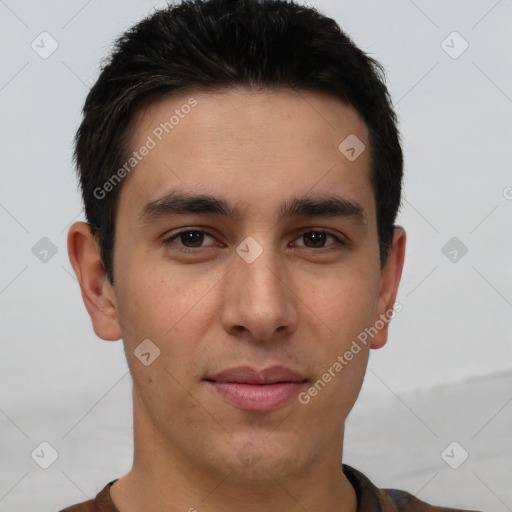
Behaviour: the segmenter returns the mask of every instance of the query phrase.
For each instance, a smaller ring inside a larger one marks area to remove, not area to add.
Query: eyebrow
[[[242,217],[242,213],[237,205],[233,205],[224,199],[208,195],[174,191],[145,205],[139,219],[145,223],[170,216],[188,214],[202,214],[223,216],[237,220]],[[361,204],[351,199],[329,194],[295,197],[284,202],[277,208],[277,221],[280,222],[291,218],[304,216],[308,217],[343,218],[348,218],[363,226],[367,226],[367,217],[364,209]]]

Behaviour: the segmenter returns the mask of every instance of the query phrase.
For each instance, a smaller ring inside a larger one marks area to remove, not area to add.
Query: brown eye
[[[333,245],[344,245],[340,238],[330,233],[323,231],[310,231],[302,234],[298,239],[299,240],[303,239],[304,245],[298,245],[303,246],[312,249],[321,249],[325,247],[329,247]],[[330,238],[336,242],[333,244],[325,245],[326,241]]]
[[[205,232],[198,230],[183,230],[169,237],[164,240],[164,244],[169,245],[177,245],[178,247],[190,249],[208,247],[203,245],[203,244],[207,238],[214,240],[213,236],[212,236]]]
[[[307,246],[309,246],[308,244],[316,248],[319,247],[323,247],[327,238],[327,234],[320,232],[312,232],[303,235],[303,239],[306,243]]]
[[[196,231],[190,231],[186,232],[182,232],[179,236],[181,241],[185,246],[190,247],[200,247],[204,240],[204,233]]]

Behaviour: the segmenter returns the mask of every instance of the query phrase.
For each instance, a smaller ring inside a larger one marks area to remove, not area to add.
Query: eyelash
[[[307,234],[315,233],[323,233],[331,237],[335,240],[335,244],[331,244],[331,246],[317,248],[303,247],[305,249],[309,251],[319,252],[324,251],[322,252],[333,250],[332,245],[341,247],[349,245],[339,237],[325,230],[315,229],[317,230],[310,230],[302,232],[296,239],[300,238]],[[175,239],[179,238],[182,235],[188,233],[199,233],[215,238],[215,237],[206,231],[198,229],[186,229],[175,233],[163,240],[164,245],[172,245]],[[178,250],[187,253],[195,253],[199,250],[206,247],[189,248],[181,245]]]

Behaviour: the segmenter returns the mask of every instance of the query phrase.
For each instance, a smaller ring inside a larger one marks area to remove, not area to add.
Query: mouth
[[[246,411],[257,412],[268,412],[276,410],[288,403],[307,384],[307,379],[297,372],[282,366],[273,366],[260,370],[247,366],[242,366],[224,370],[204,379],[219,396],[233,406]]]

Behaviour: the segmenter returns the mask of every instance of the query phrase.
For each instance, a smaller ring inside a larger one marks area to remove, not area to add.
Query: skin
[[[85,223],[76,223],[69,229],[68,250],[96,335],[105,340],[123,340],[133,381],[134,461],[132,469],[111,487],[111,497],[121,512],[150,511],[299,511],[356,511],[356,493],[341,470],[344,424],[360,390],[371,348],[381,348],[388,339],[387,323],[307,405],[294,398],[272,412],[246,412],[226,402],[203,380],[208,375],[234,366],[247,365],[262,368],[278,363],[301,373],[311,386],[348,350],[356,336],[393,308],[403,266],[406,236],[403,228],[396,227],[392,247],[384,269],[380,269],[374,194],[370,182],[370,149],[366,125],[352,107],[326,95],[281,89],[271,92],[232,89],[218,93],[190,92],[160,100],[141,110],[134,120],[130,146],[140,148],[154,129],[192,96],[198,105],[138,164],[122,186],[116,221],[113,287],[106,278],[96,242]],[[203,214],[166,215],[144,222],[140,217],[145,205],[174,190],[214,195],[240,207],[240,218]],[[283,201],[302,195],[334,194],[358,202],[364,210],[365,222],[343,217],[297,217],[278,222],[274,211]],[[355,160],[350,162],[337,147],[350,134],[355,134],[368,148]],[[235,249],[250,235],[264,250],[251,264],[240,257]],[[161,354],[147,367],[133,353],[144,339],[151,339]],[[186,227],[208,233],[194,245],[177,238],[171,243],[163,241]],[[348,242],[341,246],[330,236],[315,242],[303,234],[324,230]],[[249,467],[240,456],[247,442],[258,460]]]

